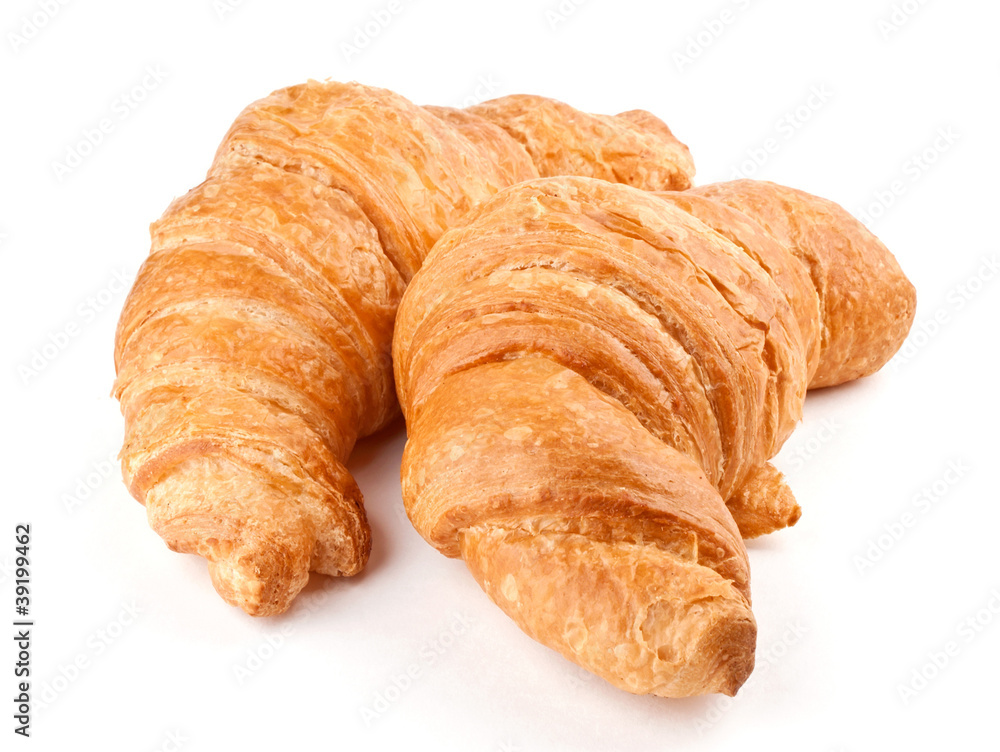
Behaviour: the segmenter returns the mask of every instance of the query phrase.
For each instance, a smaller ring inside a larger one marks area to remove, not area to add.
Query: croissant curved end
[[[709,568],[647,543],[627,544],[601,541],[573,533],[534,533],[486,526],[469,529],[462,533],[462,555],[470,571],[486,592],[527,634],[619,688],[638,694],[678,697],[712,693],[734,695],[753,670],[757,627],[748,602],[732,583]]]
[[[353,574],[362,569],[370,551],[370,538],[364,535],[338,535],[339,526],[318,526],[310,511],[297,506],[293,490],[277,488],[231,463],[201,457],[178,464],[148,491],[144,500],[150,525],[173,551],[196,554],[207,559],[212,583],[225,601],[256,617],[282,614],[308,582],[311,570],[330,575]],[[357,523],[354,527],[364,532],[364,526]]]

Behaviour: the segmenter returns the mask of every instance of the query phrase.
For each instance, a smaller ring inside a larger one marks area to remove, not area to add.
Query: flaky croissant
[[[352,84],[310,82],[276,92],[248,107],[236,120],[219,149],[206,181],[172,204],[151,229],[152,248],[123,309],[115,342],[116,384],[127,429],[121,462],[128,490],[146,506],[150,523],[172,549],[206,557],[215,587],[226,600],[255,615],[285,611],[312,571],[345,576],[361,571],[371,547],[360,490],[344,465],[357,439],[385,425],[397,412],[390,357],[393,320],[402,291],[438,237],[474,206],[517,181],[564,173],[609,177],[649,190],[687,188],[693,171],[689,153],[654,116],[639,111],[612,117],[585,114],[540,97],[510,97],[465,110],[422,108],[389,91]]]
[[[768,464],[800,417],[806,387],[835,384],[875,372],[900,346],[915,313],[914,291],[886,247],[843,209],[829,201],[771,183],[742,181],[659,195],[586,177],[533,180],[501,191],[439,240],[403,297],[394,334],[395,383],[409,431],[402,467],[403,499],[416,530],[443,554],[462,557],[485,592],[531,636],[626,691],[676,697],[710,692],[735,693],[753,668],[756,626],[751,610],[747,555],[742,539],[793,522],[799,510],[777,471]]]

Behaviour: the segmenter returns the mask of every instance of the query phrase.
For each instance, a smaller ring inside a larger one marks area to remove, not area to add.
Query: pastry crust
[[[749,571],[742,539],[721,498],[694,462],[652,436],[623,405],[594,389],[583,377],[549,359],[530,356],[458,371],[443,380],[411,422],[403,469],[403,493],[413,525],[445,555],[461,555],[486,592],[532,636],[628,691],[678,696],[708,691],[735,692],[752,669],[755,626],[749,603]]]
[[[175,203],[152,229],[153,247],[124,306],[117,333],[115,390],[127,422],[122,471],[131,493],[146,505],[151,525],[172,549],[209,558],[214,583],[224,598],[255,614],[274,613],[305,585],[310,569],[332,575],[353,575],[364,566],[371,544],[359,490],[343,466],[360,432],[372,431],[391,417],[392,374],[387,343],[404,283],[381,251],[376,230],[350,197],[307,178],[261,163],[218,172]]]
[[[525,147],[542,177],[569,175],[593,177],[648,190],[682,190],[690,187],[695,168],[688,148],[677,140],[664,122],[647,111],[635,110],[612,116],[583,113],[561,102],[539,96],[519,94],[495,99],[471,107],[467,110],[497,125]]]
[[[810,388],[832,386],[869,375],[877,371],[895,354],[912,325],[916,308],[915,290],[886,246],[859,221],[834,202],[791,188],[764,181],[739,180],[696,188],[693,192],[730,206],[758,223],[803,266],[811,279],[820,310],[820,352],[814,367],[810,368]]]
[[[406,292],[397,317],[393,348],[397,389],[409,430],[402,471],[403,500],[415,528],[444,555],[461,556],[484,589],[528,634],[625,690],[669,696],[736,691],[752,669],[756,627],[750,609],[748,564],[742,540],[795,523],[801,512],[783,478],[768,462],[800,418],[806,388],[861,374],[901,345],[907,327],[864,333],[856,328],[913,319],[913,290],[884,246],[839,207],[807,194],[767,183],[722,184],[682,193],[653,193],[584,176],[533,180],[502,191],[441,238]],[[885,270],[886,278],[867,279],[872,270]]]
[[[390,354],[394,315],[403,290],[438,237],[472,208],[505,187],[541,174],[530,153],[501,127],[470,111],[419,107],[393,92],[357,84],[312,81],[275,92],[242,111],[220,146],[206,181],[173,203],[151,229],[153,247],[124,306],[115,340],[116,385],[127,427],[121,465],[130,492],[146,506],[150,523],[173,550],[199,554],[208,560],[214,585],[226,600],[257,616],[283,612],[313,571],[347,576],[363,569],[371,544],[360,492],[344,465],[357,439],[378,429],[397,415]],[[555,109],[570,119],[558,127],[593,158],[629,164],[651,155],[666,160],[687,153],[658,121],[628,126],[626,142],[616,129],[592,129],[592,118],[561,104],[546,100],[537,117]],[[582,158],[564,166],[589,173],[605,168]],[[684,171],[689,162],[650,169],[650,173]],[[669,142],[673,145],[654,154],[647,144]],[[607,150],[601,139],[615,140],[615,151]]]

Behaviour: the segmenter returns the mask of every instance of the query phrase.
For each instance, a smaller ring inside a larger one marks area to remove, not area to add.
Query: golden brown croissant
[[[753,668],[756,627],[750,607],[748,562],[740,532],[750,536],[793,522],[799,511],[779,473],[768,463],[799,418],[806,387],[838,383],[878,370],[901,344],[914,314],[914,291],[885,246],[834,203],[770,183],[743,181],[660,195],[589,178],[565,177],[530,181],[500,192],[439,240],[403,297],[394,334],[395,382],[409,430],[402,471],[405,508],[420,534],[447,556],[460,556],[489,596],[534,638],[627,691],[675,697],[710,692],[735,693]]]
[[[473,111],[422,108],[389,91],[352,84],[310,82],[276,92],[248,107],[236,120],[220,147],[206,181],[172,204],[152,229],[152,250],[122,311],[116,341],[116,385],[126,423],[122,473],[132,494],[146,505],[150,523],[172,549],[208,558],[213,584],[225,599],[255,615],[283,612],[314,571],[332,575],[353,575],[365,565],[371,543],[360,492],[344,465],[357,439],[380,428],[397,413],[390,358],[393,319],[402,291],[435,241],[467,211],[508,185],[557,170],[603,175],[610,170],[621,180],[649,190],[687,188],[693,171],[688,151],[652,115],[592,116],[541,98],[528,99],[544,123],[517,111],[518,97]],[[504,129],[526,127],[536,145],[550,128],[568,152],[536,157]]]

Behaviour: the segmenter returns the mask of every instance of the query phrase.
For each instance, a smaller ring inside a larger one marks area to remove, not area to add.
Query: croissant
[[[752,671],[757,628],[751,609],[747,553],[742,539],[794,522],[799,509],[778,471],[768,464],[800,417],[806,388],[836,384],[875,372],[898,349],[914,317],[914,291],[889,251],[863,225],[834,203],[768,182],[736,181],[679,192],[652,193],[587,177],[556,177],[525,182],[498,193],[440,239],[402,297],[394,338],[395,383],[409,432],[402,465],[402,492],[409,517],[422,536],[446,556],[461,557],[484,590],[527,634],[625,691],[675,697],[714,692],[733,695]]]
[[[471,208],[518,181],[566,172],[615,179],[649,190],[687,189],[694,169],[687,149],[652,114],[636,112],[614,117],[587,114],[539,97],[511,97],[466,110],[419,107],[393,92],[359,85],[315,81],[277,91],[244,109],[225,136],[205,182],[172,203],[151,229],[152,248],[124,305],[116,335],[114,392],[125,416],[122,474],[132,495],[145,505],[150,524],[171,549],[206,557],[213,584],[225,600],[256,616],[283,612],[313,572],[349,576],[362,570],[371,548],[361,492],[344,465],[357,439],[380,429],[398,413],[390,358],[393,321],[403,291],[437,238]]]

